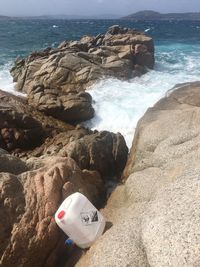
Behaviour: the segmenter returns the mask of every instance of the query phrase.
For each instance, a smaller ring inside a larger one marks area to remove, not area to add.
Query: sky
[[[158,11],[162,13],[173,12],[190,12],[200,11],[200,0],[0,0],[0,14],[3,15],[46,15],[50,14],[52,15],[56,14],[79,15],[91,15],[89,16],[104,14],[108,14],[127,15],[142,10],[153,10]]]

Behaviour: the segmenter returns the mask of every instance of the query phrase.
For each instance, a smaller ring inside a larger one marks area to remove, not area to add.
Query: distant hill
[[[140,11],[135,13],[121,18],[121,19],[136,20],[200,20],[200,12],[196,12],[178,13],[168,13],[164,14],[150,10],[146,10],[144,11]]]

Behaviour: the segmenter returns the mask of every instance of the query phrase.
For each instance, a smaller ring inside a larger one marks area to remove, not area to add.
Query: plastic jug
[[[82,248],[86,248],[90,247],[95,240],[103,233],[105,226],[105,219],[101,214],[93,205],[82,193],[76,192],[65,199],[60,206],[57,211],[55,215],[55,219],[57,224],[69,237],[69,238],[73,240],[76,245]]]

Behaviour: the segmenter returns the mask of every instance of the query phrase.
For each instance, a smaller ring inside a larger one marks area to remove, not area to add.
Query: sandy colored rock
[[[200,137],[200,110],[199,106],[200,92],[200,83],[179,85],[179,89],[168,93],[166,97],[158,102],[154,107],[148,110],[138,124],[128,163],[125,171],[126,183],[116,188],[103,211],[105,216],[113,225],[90,249],[75,266],[80,267],[84,266],[93,267],[119,267],[123,266],[138,267],[169,267],[186,266],[196,267],[200,265],[200,232],[199,228],[200,218],[200,211],[199,202],[200,192],[199,188],[200,184],[199,176],[200,170],[200,151],[199,147]]]

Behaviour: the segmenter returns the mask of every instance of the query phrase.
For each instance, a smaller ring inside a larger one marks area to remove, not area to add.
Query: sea
[[[138,121],[148,108],[154,105],[156,101],[165,96],[168,90],[172,88],[177,84],[200,80],[200,21],[139,21],[117,20],[63,20],[31,19],[4,19],[0,21],[0,88],[5,91],[17,94],[9,71],[13,65],[16,57],[21,56],[23,57],[34,51],[50,47],[57,47],[59,43],[65,40],[75,40],[79,39],[84,35],[96,35],[100,33],[105,33],[108,27],[116,24],[122,26],[137,29],[144,32],[154,39],[155,49],[155,68],[144,75],[127,81],[123,81],[115,78],[102,79],[88,89],[93,98],[93,105],[95,109],[95,118],[83,124],[92,129],[112,131],[116,133],[119,132],[124,136],[129,148],[131,147],[135,129]]]

